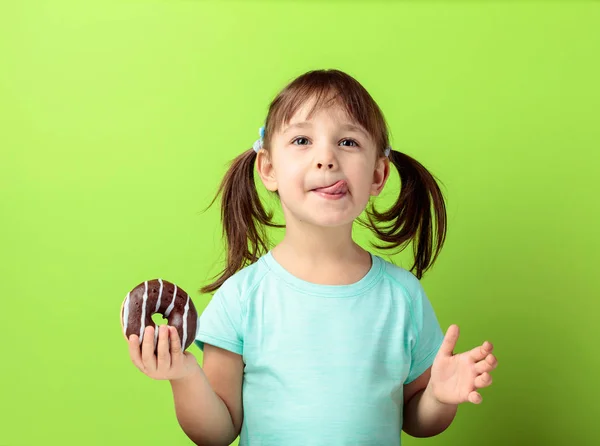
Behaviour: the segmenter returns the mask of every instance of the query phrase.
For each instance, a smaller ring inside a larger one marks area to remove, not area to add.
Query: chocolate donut
[[[154,338],[155,352],[157,348],[158,327],[151,318],[153,314],[158,313],[168,320],[168,324],[176,328],[182,343],[182,350],[186,350],[195,339],[198,315],[194,305],[188,293],[174,284],[159,278],[143,282],[138,285],[129,292],[122,303],[121,312],[121,326],[126,340],[132,334],[138,335],[141,344],[146,326],[151,325],[155,326]]]

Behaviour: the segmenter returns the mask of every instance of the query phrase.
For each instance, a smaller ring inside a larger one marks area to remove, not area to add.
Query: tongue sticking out
[[[314,191],[319,192],[330,194],[342,194],[347,192],[347,185],[346,181],[342,180],[339,181],[330,186],[318,188],[314,189]]]

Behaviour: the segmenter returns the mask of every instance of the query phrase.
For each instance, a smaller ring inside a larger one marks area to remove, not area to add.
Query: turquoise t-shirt
[[[242,391],[244,415],[239,446],[347,446],[352,445],[399,446],[402,426],[402,386],[414,380],[431,365],[443,339],[443,334],[429,301],[419,281],[411,272],[372,254],[372,267],[362,279],[350,285],[320,285],[301,280],[284,269],[269,252],[227,280],[214,295],[200,317],[195,343],[201,348],[208,343],[242,355],[245,366]]]

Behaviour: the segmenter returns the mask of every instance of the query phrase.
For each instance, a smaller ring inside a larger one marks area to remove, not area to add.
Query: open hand
[[[492,379],[490,372],[497,367],[497,360],[492,353],[493,345],[487,341],[469,351],[458,354],[453,353],[459,334],[459,329],[457,325],[451,325],[446,333],[445,337],[432,366],[430,384],[433,395],[441,402],[447,404],[459,404],[468,401],[478,405],[483,399],[477,390],[491,385]]]
[[[158,325],[159,331],[157,345],[155,347],[154,334],[154,326],[146,326],[141,346],[140,347],[139,336],[132,334],[128,340],[130,357],[133,363],[145,374],[153,379],[162,380],[177,380],[189,376],[200,367],[195,357],[191,353],[182,350],[180,339],[176,327],[164,325]]]

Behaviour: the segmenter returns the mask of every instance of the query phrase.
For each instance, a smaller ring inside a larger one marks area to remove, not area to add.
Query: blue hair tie
[[[265,128],[264,126],[259,128],[259,136],[260,138],[254,142],[253,146],[253,150],[258,153],[260,149],[264,148],[263,147],[263,143],[265,132]]]

